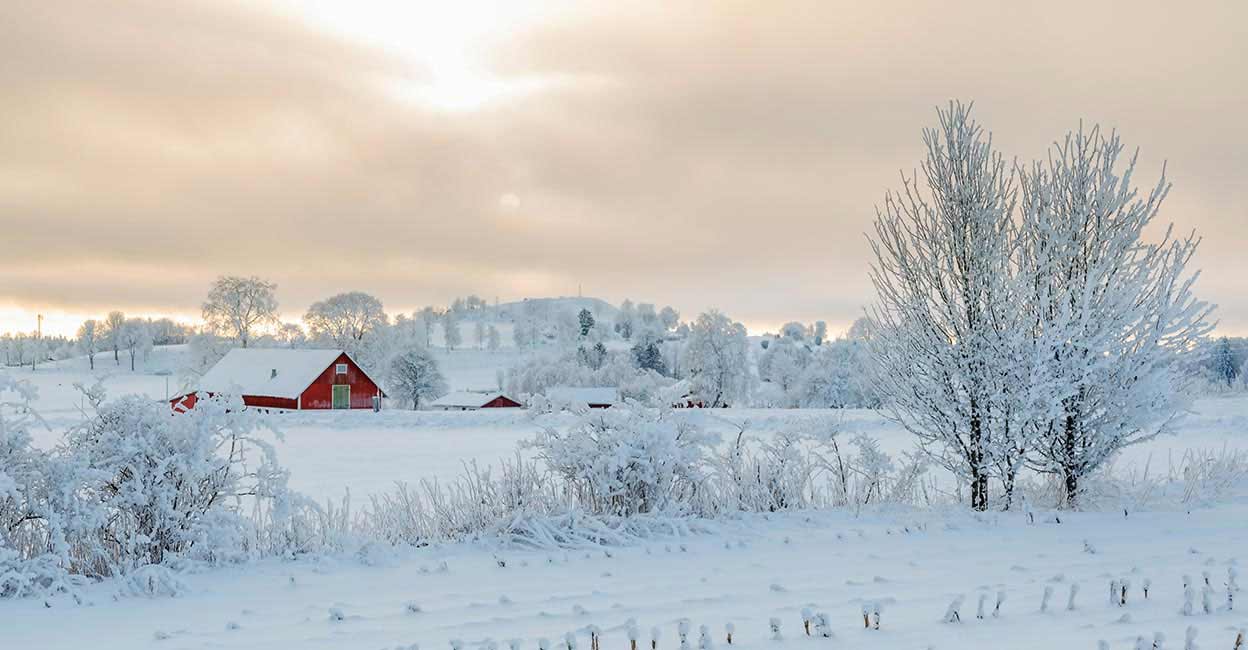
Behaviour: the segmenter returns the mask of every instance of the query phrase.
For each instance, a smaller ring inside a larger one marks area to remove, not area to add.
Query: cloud
[[[1076,4],[962,3],[956,11],[928,3],[603,3],[500,35],[484,51],[483,66],[501,82],[532,83],[532,89],[462,111],[420,103],[395,88],[421,88],[431,75],[397,52],[320,31],[282,11],[226,3],[133,1],[97,3],[10,2],[0,23],[0,229],[4,234],[0,300],[92,309],[115,305],[194,311],[212,278],[221,273],[260,274],[278,281],[284,310],[296,311],[332,292],[357,288],[377,294],[391,307],[409,308],[470,292],[503,298],[574,291],[671,303],[689,314],[714,305],[747,322],[772,325],[794,318],[849,323],[870,299],[865,238],[878,199],[922,154],[918,131],[932,122],[936,105],[955,97],[977,99],[977,112],[1006,153],[1030,159],[1082,118],[1118,127],[1128,143],[1142,146],[1143,179],[1153,176],[1167,157],[1176,186],[1163,217],[1208,235],[1197,262],[1208,270],[1201,290],[1220,304],[1225,324],[1248,332],[1248,305],[1234,304],[1248,270],[1244,255],[1248,130],[1238,109],[1248,103],[1248,82],[1239,69],[1248,52],[1232,28],[1247,17],[1238,3],[1197,3],[1181,12],[1138,5],[1127,11]]]

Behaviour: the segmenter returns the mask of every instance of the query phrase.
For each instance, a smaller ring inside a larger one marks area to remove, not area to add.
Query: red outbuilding
[[[239,394],[247,406],[259,408],[298,410],[327,409],[372,409],[374,397],[383,397],[384,393],[375,381],[342,350],[310,349],[274,349],[241,348],[231,350],[199,380],[195,391],[172,399],[171,406],[177,411],[184,411],[194,407],[201,394]]]

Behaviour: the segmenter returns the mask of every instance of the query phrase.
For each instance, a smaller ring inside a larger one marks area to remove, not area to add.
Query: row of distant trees
[[[82,324],[74,337],[54,336],[41,336],[37,334],[12,334],[0,336],[0,354],[8,367],[29,365],[33,368],[49,360],[69,358],[79,354],[87,356],[91,368],[95,369],[96,355],[111,351],[116,365],[121,365],[122,353],[127,355],[132,371],[138,357],[146,355],[154,345],[168,345],[188,342],[194,329],[169,319],[131,318],[119,311],[113,311],[103,320],[89,319]]]

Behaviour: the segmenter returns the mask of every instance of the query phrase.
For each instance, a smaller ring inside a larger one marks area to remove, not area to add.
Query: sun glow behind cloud
[[[518,1],[460,0],[453,2],[432,2],[425,0],[403,3],[374,0],[275,0],[279,11],[292,14],[317,29],[324,30],[367,46],[381,48],[410,62],[413,67],[412,77],[388,80],[385,87],[395,98],[446,111],[464,111],[477,109],[492,103],[539,91],[555,81],[550,79],[503,77],[490,71],[486,63],[488,49],[501,38],[540,23],[549,23],[572,8],[574,3],[560,1],[535,3]]]

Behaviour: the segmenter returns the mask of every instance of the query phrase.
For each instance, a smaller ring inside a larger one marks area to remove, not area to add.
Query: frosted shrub
[[[649,409],[632,401],[622,406],[584,414],[573,427],[563,430],[548,425],[528,445],[561,478],[576,501],[592,513],[625,516],[646,513],[684,510],[702,480],[708,445],[714,439],[698,427],[658,409]]]
[[[0,371],[0,598],[23,597],[70,589],[79,581],[70,575],[73,559],[67,548],[77,517],[71,517],[66,511],[75,509],[73,469],[47,453],[33,448],[29,431],[37,419],[28,406],[36,393],[28,382],[18,381],[6,372]]]
[[[780,618],[776,617],[772,617],[769,621],[769,626],[771,634],[771,639],[774,641],[778,641],[783,640],[781,628],[782,623]]]
[[[95,417],[68,433],[66,452],[82,467],[86,480],[81,490],[85,499],[103,509],[106,519],[94,540],[82,540],[97,559],[85,572],[100,576],[148,564],[159,564],[172,554],[210,561],[233,558],[243,553],[252,527],[242,512],[242,497],[270,499],[284,496],[286,474],[278,467],[272,448],[252,435],[261,425],[254,412],[243,409],[241,400],[218,397],[201,399],[193,411],[175,416],[165,403],[135,396],[121,398],[101,408]]]

